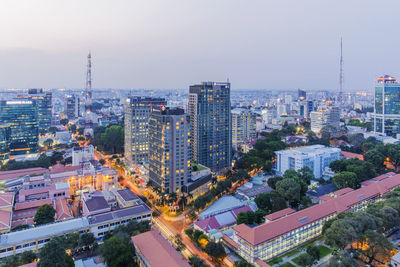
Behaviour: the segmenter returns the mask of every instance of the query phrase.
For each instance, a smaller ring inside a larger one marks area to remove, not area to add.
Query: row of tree
[[[383,234],[396,226],[400,223],[400,189],[395,189],[386,196],[384,201],[369,205],[365,211],[360,211],[353,213],[341,213],[336,218],[326,222],[323,227],[323,231],[327,244],[331,245],[343,250],[350,245],[352,250],[362,254],[368,258],[370,264],[375,260],[379,262],[392,256],[394,247]]]
[[[94,136],[93,143],[97,148],[97,149],[106,153],[113,154],[122,154],[124,151],[124,129],[122,126],[114,125],[110,125],[106,127],[102,126],[94,128]]]
[[[59,161],[61,162],[63,159],[63,155],[62,153],[58,151],[54,151],[51,156],[48,156],[44,153],[41,154],[37,160],[17,161],[13,159],[8,161],[5,165],[1,165],[0,170],[2,171],[15,170],[31,168],[40,167],[44,168],[48,168],[53,165],[54,165]]]

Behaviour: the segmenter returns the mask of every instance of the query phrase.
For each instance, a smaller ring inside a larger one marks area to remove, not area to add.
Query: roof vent
[[[362,194],[358,196],[358,199],[364,199],[366,197]]]
[[[307,217],[303,217],[299,219],[300,224],[301,223],[304,223],[308,221],[308,217],[306,216]]]

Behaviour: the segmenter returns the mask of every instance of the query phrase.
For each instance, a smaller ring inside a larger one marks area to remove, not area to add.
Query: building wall
[[[0,123],[6,124],[10,123],[10,151],[11,155],[15,155],[37,153],[38,149],[38,113],[35,101],[30,99],[15,99],[17,100],[4,101],[0,101]]]
[[[151,181],[165,192],[182,192],[183,187],[191,177],[191,155],[190,132],[190,120],[188,115],[183,113],[183,109],[175,109],[171,110],[154,110],[150,117],[149,124],[149,176]]]
[[[125,157],[127,162],[130,167],[133,167],[138,164],[148,163],[148,123],[152,106],[166,106],[166,101],[162,98],[138,97],[129,97],[125,103],[125,120],[124,124],[125,138]]]
[[[232,145],[237,151],[241,145],[256,138],[256,114],[248,110],[243,110],[237,109],[232,111]]]
[[[214,172],[218,172],[231,166],[232,141],[231,122],[230,84],[230,83],[203,82],[202,84],[190,86],[189,93],[189,102],[188,106],[192,128],[193,137],[192,142],[192,160],[208,167]]]

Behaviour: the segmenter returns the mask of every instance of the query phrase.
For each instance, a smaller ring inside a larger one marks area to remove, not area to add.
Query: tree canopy
[[[45,205],[40,206],[37,210],[33,220],[35,225],[36,226],[53,222],[55,221],[54,217],[56,213],[56,211],[52,206],[48,204],[43,204]]]

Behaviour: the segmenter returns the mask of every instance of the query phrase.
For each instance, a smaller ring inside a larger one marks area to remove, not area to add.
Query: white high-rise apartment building
[[[250,110],[237,108],[231,111],[232,117],[232,145],[237,151],[241,145],[256,138],[256,114]]]
[[[310,113],[311,123],[311,129],[314,133],[319,134],[322,128],[329,126],[334,130],[340,130],[340,109],[337,107],[330,107],[326,109],[322,109]]]

